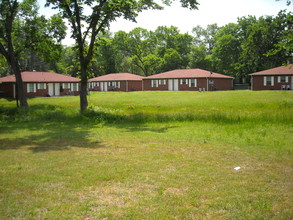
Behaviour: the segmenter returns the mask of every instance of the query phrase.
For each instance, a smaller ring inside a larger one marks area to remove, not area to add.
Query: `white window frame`
[[[63,90],[64,89],[70,89],[70,83],[62,83]]]
[[[288,83],[289,79],[289,77],[287,76],[278,76],[278,83]],[[284,80],[284,81],[281,80],[285,79]]]
[[[115,84],[115,88],[120,88],[120,81],[116,81]]]
[[[197,87],[197,79],[193,78],[195,79],[189,79],[189,87]],[[194,80],[194,85],[192,85],[192,81]]]
[[[188,79],[181,79],[180,82],[181,85],[188,85],[189,83],[188,84]]]
[[[151,80],[151,87],[154,88],[158,87],[158,80]]]
[[[46,88],[46,83],[38,83],[37,86],[38,91],[40,89],[41,90],[45,90]]]
[[[166,80],[159,80],[159,85],[166,85]]]
[[[274,86],[274,76],[264,76],[264,86]],[[270,82],[270,85],[268,85],[268,82]]]
[[[71,91],[78,91],[78,83],[71,83]]]
[[[35,93],[36,91],[36,83],[27,83],[27,93]]]

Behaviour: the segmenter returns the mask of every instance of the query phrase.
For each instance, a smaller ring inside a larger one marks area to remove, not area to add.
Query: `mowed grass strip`
[[[81,115],[78,110],[78,97],[38,98],[29,100],[31,107],[30,111],[18,111],[14,109],[14,103],[0,99],[0,218],[7,219],[175,219],[292,219],[293,198],[292,191],[293,103],[293,94],[289,92],[272,92],[230,91],[205,93],[189,92],[101,93],[92,93],[89,97],[91,105],[88,112]],[[238,166],[242,167],[237,171],[233,169]]]

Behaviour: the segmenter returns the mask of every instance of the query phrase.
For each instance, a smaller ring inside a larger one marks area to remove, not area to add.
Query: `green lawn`
[[[279,219],[293,219],[293,92],[269,91],[258,92],[246,91],[228,91],[226,92],[177,92],[91,93],[88,98],[90,105],[88,111],[81,115],[79,111],[79,97],[40,98],[30,99],[29,103],[32,108],[28,111],[15,109],[15,102],[0,98],[0,219]],[[238,166],[242,168],[237,171],[233,169]]]

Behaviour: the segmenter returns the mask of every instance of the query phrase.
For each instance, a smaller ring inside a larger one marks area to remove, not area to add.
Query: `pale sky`
[[[110,31],[115,32],[121,30],[128,32],[136,27],[142,27],[148,30],[154,30],[159,26],[170,26],[172,25],[178,27],[182,33],[191,32],[192,28],[198,25],[205,27],[209,24],[217,23],[219,27],[232,22],[236,23],[238,17],[254,15],[258,18],[264,15],[271,15],[276,16],[280,10],[287,9],[287,11],[293,10],[293,6],[288,7],[285,0],[278,1],[274,0],[197,0],[200,4],[197,10],[191,10],[180,7],[180,2],[178,1],[173,3],[171,7],[166,6],[164,10],[160,11],[154,10],[145,11],[139,14],[137,19],[137,23],[129,22],[119,18],[118,21],[111,24]]]
[[[111,24],[110,29],[111,32],[116,32],[120,30],[128,32],[137,27],[141,27],[150,30],[154,30],[159,26],[170,26],[172,25],[178,27],[182,34],[187,32],[191,34],[192,28],[198,25],[205,27],[209,24],[217,23],[219,27],[229,23],[236,23],[238,17],[252,15],[258,18],[261,16],[268,15],[276,16],[280,10],[288,9],[286,11],[292,11],[293,5],[289,6],[286,5],[286,0],[278,0],[280,1],[272,0],[198,0],[199,3],[198,10],[191,10],[180,7],[179,0],[173,3],[171,7],[165,6],[165,10],[150,10],[141,12],[137,18],[137,23],[124,20],[121,17]],[[48,8],[44,9],[43,7],[45,0],[40,0],[39,3],[41,7],[40,13],[45,14],[49,16],[54,13]],[[64,44],[69,45],[75,42],[70,38],[68,33],[68,38],[64,40]],[[155,0],[160,4],[161,0]]]

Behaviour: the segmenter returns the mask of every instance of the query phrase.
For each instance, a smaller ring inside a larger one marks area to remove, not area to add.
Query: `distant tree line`
[[[112,34],[106,31],[101,35],[99,35],[93,57],[89,65],[90,76],[97,76],[110,73],[127,72],[147,76],[166,71],[175,69],[188,68],[200,68],[209,70],[238,77],[243,77],[240,75],[270,68],[293,62],[293,16],[291,12],[281,11],[276,17],[270,16],[265,16],[258,18],[251,16],[239,18],[237,23],[230,23],[220,28],[217,24],[208,25],[206,28],[199,26],[193,27],[192,34],[186,33],[182,34],[177,27],[172,26],[170,27],[163,26],[159,27],[154,31],[149,31],[142,28],[136,28],[128,33],[121,31]],[[78,59],[75,46],[69,47],[63,46],[63,48],[59,47],[53,47],[49,48],[51,56],[59,59],[46,60],[36,52],[31,50],[25,50],[20,63],[23,70],[54,71],[68,75],[74,76],[78,76]],[[8,66],[2,57],[0,60],[0,70],[2,75],[9,72]]]

